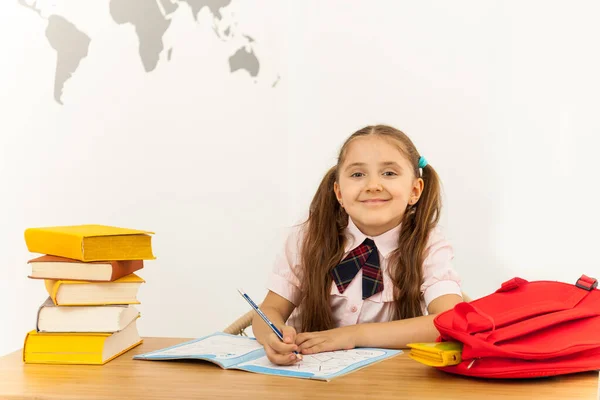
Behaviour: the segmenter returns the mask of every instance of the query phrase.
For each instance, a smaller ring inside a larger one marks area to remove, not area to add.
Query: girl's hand
[[[282,330],[284,341],[282,342],[274,332],[270,333],[264,345],[265,352],[269,360],[273,363],[279,365],[291,365],[301,359],[298,355],[292,352],[298,350],[298,346],[295,344],[296,336],[296,332],[294,328],[289,326],[284,326]]]
[[[296,343],[298,346],[301,353],[306,355],[329,351],[342,350],[347,350],[355,348],[356,338],[356,331],[355,326],[348,326],[346,327],[339,328],[323,331],[315,332],[301,333],[296,336]]]

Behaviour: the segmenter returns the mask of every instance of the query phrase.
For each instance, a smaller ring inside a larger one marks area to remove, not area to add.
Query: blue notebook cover
[[[211,335],[147,353],[135,355],[133,359],[158,361],[188,359],[203,360],[214,363],[225,369],[236,369],[251,372],[271,375],[327,381],[391,357],[401,354],[402,350],[397,350],[374,348],[360,348],[320,353],[312,355],[304,355],[302,360],[291,366],[281,366],[273,364],[267,359],[263,347],[253,338],[232,335],[220,332]]]

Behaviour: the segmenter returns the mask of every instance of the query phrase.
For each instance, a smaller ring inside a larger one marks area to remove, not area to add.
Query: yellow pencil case
[[[462,351],[462,343],[456,342],[437,342],[435,343],[411,343],[407,345],[411,350],[409,354],[409,357],[416,361],[428,366],[437,367],[456,365],[462,361],[461,355]]]

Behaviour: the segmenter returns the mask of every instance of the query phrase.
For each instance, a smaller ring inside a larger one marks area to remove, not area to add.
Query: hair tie
[[[422,169],[423,168],[425,168],[428,164],[427,160],[422,156],[419,159],[418,163],[418,167]]]

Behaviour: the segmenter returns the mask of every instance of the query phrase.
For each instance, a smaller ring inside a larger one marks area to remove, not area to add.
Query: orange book
[[[31,273],[28,278],[39,279],[74,280],[97,281],[114,281],[143,268],[143,260],[128,260],[106,261],[83,262],[78,260],[62,257],[49,255],[45,255],[28,261],[28,263],[31,267]]]
[[[30,252],[64,257],[84,261],[127,260],[151,260],[155,258],[152,252],[151,239],[153,232],[100,225],[77,225],[73,226],[62,226],[31,228],[25,229],[24,236],[27,247]]]
[[[45,280],[45,286],[48,293],[54,304],[58,306],[104,305],[129,304],[139,304],[137,297],[138,290],[145,281],[135,274],[131,274],[111,282],[96,282],[82,281],[60,280]]]

